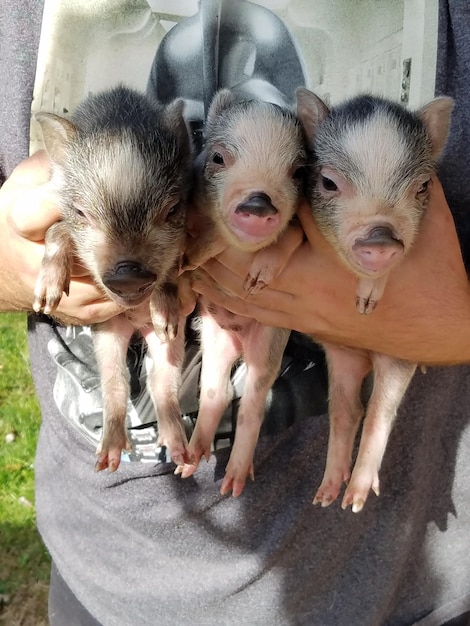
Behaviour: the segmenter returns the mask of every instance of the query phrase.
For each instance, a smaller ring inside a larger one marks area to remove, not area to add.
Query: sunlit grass
[[[40,421],[40,414],[30,373],[26,337],[26,319],[24,315],[0,313],[0,554],[0,622],[10,625],[16,624],[24,626],[46,624],[47,583],[49,574],[49,558],[36,530],[34,499],[34,456]]]

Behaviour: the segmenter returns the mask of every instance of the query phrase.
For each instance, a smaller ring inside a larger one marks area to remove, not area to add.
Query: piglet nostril
[[[359,246],[380,246],[389,245],[403,248],[403,242],[397,238],[392,229],[387,226],[377,226],[370,231],[366,237],[356,240],[354,247]]]
[[[404,252],[404,243],[398,239],[396,235],[390,227],[380,225],[372,227],[365,237],[356,239],[352,248],[352,253],[356,262],[363,270],[372,275],[377,275],[388,270]]]
[[[156,275],[142,267],[140,263],[129,261],[124,261],[117,264],[112,272],[108,272],[103,278],[105,286],[118,295],[122,295],[145,292],[156,280]]]
[[[141,264],[137,262],[129,261],[123,261],[118,263],[117,263],[114,269],[114,274],[117,275],[129,275],[127,276],[134,275],[139,276],[144,275],[149,272],[145,271]]]
[[[278,210],[273,205],[269,196],[262,192],[257,192],[252,194],[251,194],[247,200],[239,204],[235,210],[235,213],[243,213],[252,214],[261,217],[278,214]]]

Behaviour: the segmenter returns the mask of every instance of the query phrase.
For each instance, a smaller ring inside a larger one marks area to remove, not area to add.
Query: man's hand
[[[19,164],[0,190],[0,231],[2,235],[2,244],[0,248],[0,311],[32,311],[33,292],[40,265],[44,252],[44,236],[48,227],[60,218],[60,213],[48,186],[50,168],[47,155],[41,151]],[[63,323],[80,324],[95,323],[109,319],[121,311],[96,286],[84,268],[78,264],[73,268],[69,296],[64,295],[54,316]]]
[[[452,217],[439,181],[434,180],[429,206],[416,241],[406,258],[392,271],[383,296],[374,312],[367,316],[358,314],[355,305],[356,278],[342,263],[316,227],[307,202],[303,203],[298,212],[307,240],[295,251],[283,273],[259,294],[250,295],[243,289],[243,281],[252,260],[252,255],[237,252],[231,248],[205,264],[205,275],[194,283],[195,290],[235,313],[255,318],[263,324],[294,329],[308,334],[317,339],[377,351],[424,364],[449,364],[470,362],[470,295],[469,286]]]

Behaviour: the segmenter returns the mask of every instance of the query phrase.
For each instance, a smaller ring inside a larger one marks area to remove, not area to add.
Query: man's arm
[[[281,276],[260,294],[248,295],[243,289],[243,280],[251,261],[251,255],[242,254],[230,249],[205,265],[205,282],[195,282],[195,289],[215,302],[236,313],[252,317],[267,325],[288,327],[308,334],[320,340],[373,350],[424,364],[453,364],[470,362],[470,290],[452,217],[440,183],[434,180],[431,201],[416,243],[402,263],[391,274],[384,295],[376,309],[369,315],[360,315],[355,308],[356,278],[344,267],[317,229],[306,202],[298,213],[308,240],[296,251]]]
[[[50,172],[48,159],[44,152],[39,152],[19,164],[0,190],[0,231],[2,235],[2,244],[0,248],[0,311],[32,311],[33,293],[38,272],[44,251],[44,236],[48,227],[61,217],[47,187]],[[73,271],[69,296],[64,295],[54,316],[63,323],[78,324],[94,323],[108,319],[119,312],[118,306],[106,299],[83,269],[78,266]]]

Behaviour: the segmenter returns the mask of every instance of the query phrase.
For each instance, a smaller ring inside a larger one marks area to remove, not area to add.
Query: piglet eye
[[[321,176],[321,183],[323,187],[326,191],[336,191],[339,189],[338,188],[335,182],[331,179],[325,176]]]
[[[212,159],[215,164],[222,165],[224,164],[224,161],[223,157],[220,153],[216,152],[213,153]]]
[[[417,193],[420,194],[421,194],[427,191],[428,189],[430,180],[427,180],[423,182],[418,189]]]
[[[296,168],[293,173],[293,178],[294,180],[298,180],[302,179],[304,175],[305,169],[303,166],[300,166]]]
[[[171,207],[169,209],[167,213],[167,218],[174,216],[177,213],[181,206],[181,201],[179,201],[176,203]]]
[[[87,217],[84,211],[76,205],[73,206],[75,214],[76,217],[83,221],[87,221]]]

